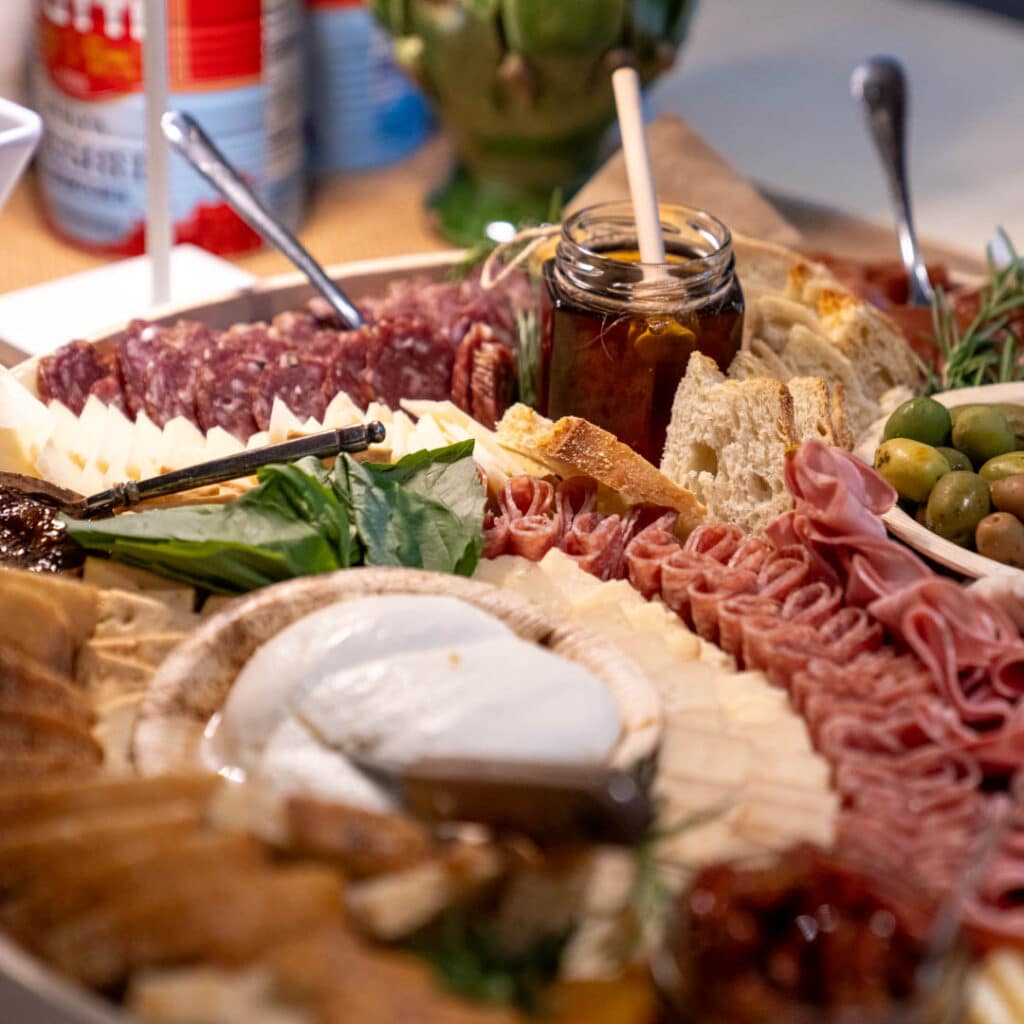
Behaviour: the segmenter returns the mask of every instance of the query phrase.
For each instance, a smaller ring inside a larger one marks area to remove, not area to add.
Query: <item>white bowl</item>
[[[11,101],[0,98],[0,208],[3,205],[34,152],[42,133],[42,120],[36,113]]]
[[[906,513],[898,506],[894,506],[883,518],[890,532],[929,559],[968,577],[979,578],[999,574],[1020,574],[1021,570],[1015,569],[957,545],[933,533]],[[1012,382],[956,390],[933,395],[934,399],[949,408],[974,403],[1013,403],[1024,404],[1024,382]]]

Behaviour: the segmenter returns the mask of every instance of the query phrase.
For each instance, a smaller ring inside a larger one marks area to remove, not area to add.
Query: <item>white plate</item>
[[[42,121],[36,113],[8,100],[0,98],[0,206],[2,206],[35,150],[42,132]]]
[[[1021,572],[948,541],[929,530],[903,511],[898,505],[882,516],[891,533],[931,560],[966,576],[977,578],[998,574],[1016,574]],[[1024,404],[1024,382],[1013,382],[956,390],[931,396],[948,408],[973,403],[989,403],[1010,402]]]

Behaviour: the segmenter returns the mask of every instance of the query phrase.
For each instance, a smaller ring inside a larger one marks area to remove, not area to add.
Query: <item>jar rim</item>
[[[621,200],[600,203],[582,208],[562,222],[561,241],[570,245],[586,258],[610,266],[628,265],[641,268],[689,269],[689,272],[712,269],[713,264],[727,262],[731,256],[732,234],[727,225],[709,211],[680,204],[659,202],[658,207],[663,237],[669,237],[679,233],[679,224],[684,223],[709,244],[709,251],[686,259],[660,263],[645,263],[640,260],[619,260],[591,247],[580,240],[578,236],[584,229],[600,223],[630,228],[636,234],[636,219],[631,201]]]

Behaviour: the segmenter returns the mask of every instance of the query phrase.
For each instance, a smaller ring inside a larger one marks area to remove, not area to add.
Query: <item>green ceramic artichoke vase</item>
[[[697,0],[373,0],[377,16],[394,38],[397,60],[426,88],[455,144],[458,165],[450,181],[429,199],[446,236],[465,245],[481,239],[491,223],[544,220],[555,194],[567,199],[595,168],[602,140],[615,115],[610,76],[615,67],[633,63],[645,84],[671,65],[686,32]]]

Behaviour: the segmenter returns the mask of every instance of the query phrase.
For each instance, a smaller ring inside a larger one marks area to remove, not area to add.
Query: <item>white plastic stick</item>
[[[143,51],[146,122],[146,182],[147,188],[146,249],[151,269],[151,298],[154,306],[170,301],[170,261],[173,242],[173,227],[170,205],[169,150],[161,128],[161,118],[168,105],[168,37],[166,0],[145,0],[144,43]]]
[[[636,225],[641,263],[648,264],[665,264],[665,247],[661,229],[652,169],[643,121],[639,75],[634,68],[622,67],[612,73],[612,82]],[[645,269],[645,279],[659,276],[659,271]]]

